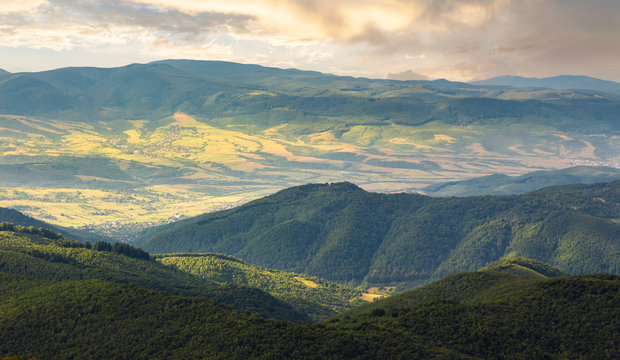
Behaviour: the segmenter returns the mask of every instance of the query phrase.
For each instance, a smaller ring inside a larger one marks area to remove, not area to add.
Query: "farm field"
[[[229,208],[292,186],[309,183],[352,182],[371,192],[422,192],[430,185],[494,174],[520,175],[533,171],[565,168],[577,165],[617,167],[620,162],[620,136],[614,123],[619,105],[615,95],[603,96],[597,92],[499,87],[437,81],[404,82],[354,78],[231,63],[172,60],[110,69],[80,68],[54,70],[50,72],[5,75],[0,81],[0,89],[6,96],[0,107],[0,205],[14,208],[48,222],[98,231],[126,241],[145,226],[165,223],[183,217]],[[34,108],[27,98],[41,97]]]
[[[95,124],[48,122],[45,128],[32,118],[19,118],[20,127],[30,131],[26,137],[15,136],[18,132],[3,132],[0,141],[3,145],[0,168],[26,164],[28,181],[23,183],[16,173],[14,182],[5,177],[0,193],[0,207],[11,207],[47,221],[69,226],[89,228],[113,235],[122,227],[129,230],[139,217],[141,225],[159,224],[179,218],[232,207],[292,185],[313,182],[336,182],[345,179],[355,182],[367,190],[384,192],[417,191],[430,184],[498,173],[518,175],[529,171],[585,163],[596,164],[600,159],[594,155],[597,145],[604,148],[612,147],[620,140],[603,134],[575,137],[562,134],[551,135],[556,142],[542,143],[545,136],[523,131],[501,147],[501,141],[482,145],[479,141],[483,129],[474,126],[457,128],[435,123],[414,127],[397,125],[381,126],[354,126],[342,134],[328,131],[307,135],[285,133],[286,125],[257,131],[242,126],[214,127],[183,113],[176,113],[173,117],[162,120],[163,125],[147,131],[142,121],[127,121],[114,125],[127,130],[111,132],[105,123]],[[36,182],[36,174],[49,174],[48,168],[55,165],[62,174],[62,180],[54,186]],[[132,173],[132,167],[141,167],[152,171],[148,178]],[[83,163],[93,158],[105,160],[107,169]],[[11,117],[3,117],[5,124],[16,119]],[[527,144],[537,138],[541,143]]]

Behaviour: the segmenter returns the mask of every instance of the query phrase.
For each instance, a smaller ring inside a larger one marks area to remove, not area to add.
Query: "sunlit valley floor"
[[[41,219],[62,225],[94,230],[127,241],[134,232],[145,227],[203,213],[232,207],[290,186],[313,182],[353,181],[367,190],[386,192],[422,192],[427,185],[498,173],[518,176],[529,171],[578,165],[613,165],[619,159],[598,154],[610,154],[620,141],[618,137],[605,134],[587,135],[544,134],[543,129],[514,127],[502,132],[479,126],[456,127],[436,122],[416,127],[397,125],[354,125],[343,131],[330,130],[303,135],[288,131],[287,124],[267,129],[231,125],[216,127],[182,113],[177,113],[152,125],[140,120],[90,124],[62,121],[42,121],[25,117],[2,117],[3,147],[0,167],[3,171],[0,206],[9,206]]]
[[[344,77],[311,72],[220,62],[171,60],[109,69],[70,68],[38,73],[1,74],[0,80],[0,148],[0,206],[10,206],[41,219],[62,225],[89,228],[128,242],[138,229],[206,212],[232,207],[285,188],[308,183],[350,181],[371,192],[417,192],[432,184],[494,174],[519,175],[535,170],[564,168],[576,165],[619,166],[620,134],[615,123],[620,103],[615,94],[596,91],[477,85],[444,81],[391,81]]]

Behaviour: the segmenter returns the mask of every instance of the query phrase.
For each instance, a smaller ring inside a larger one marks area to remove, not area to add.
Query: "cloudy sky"
[[[214,59],[281,67],[292,67],[345,75],[405,79],[447,78],[453,80],[472,80],[507,74],[538,77],[565,74],[580,74],[620,81],[620,0],[268,0],[0,0],[0,68],[10,71],[35,71],[67,66],[96,66],[109,67],[169,58]]]

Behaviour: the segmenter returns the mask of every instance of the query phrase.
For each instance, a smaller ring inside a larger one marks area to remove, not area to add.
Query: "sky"
[[[44,70],[69,66],[113,67],[173,58],[232,61],[285,68],[295,68],[344,75],[407,80],[444,78],[457,81],[477,80],[504,75],[542,77],[566,74],[591,76],[620,82],[620,0],[265,0],[0,0],[0,68],[12,72]]]

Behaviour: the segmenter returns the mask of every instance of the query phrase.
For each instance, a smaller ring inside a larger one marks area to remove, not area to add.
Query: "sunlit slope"
[[[559,269],[553,267],[542,262],[526,258],[518,257],[512,257],[510,258],[506,258],[481,269],[478,271],[491,271],[514,274],[524,277],[542,278],[546,278],[563,276],[567,276],[567,273]]]
[[[455,272],[478,269],[504,257],[521,256],[543,261],[570,273],[620,272],[619,242],[620,234],[620,181],[607,184],[557,186],[522,195],[455,198],[434,198],[413,194],[387,194],[369,193],[350,183],[316,184],[294,187],[230,210],[203,215],[145,231],[141,238],[141,246],[153,252],[199,252],[210,251],[230,254],[262,266],[309,274],[337,281],[384,285],[400,284],[405,287],[423,283]]]
[[[292,305],[299,311],[309,315],[314,321],[323,319],[363,303],[361,290],[349,287],[304,274],[298,274],[264,268],[247,263],[239,259],[229,256],[214,254],[170,254],[168,255],[157,255],[156,260],[163,264],[173,266],[178,269],[219,283],[231,283],[247,285],[258,288]]]
[[[163,265],[155,261],[132,257],[110,251],[97,250],[93,248],[86,248],[77,243],[64,240],[55,240],[38,235],[9,231],[0,231],[0,272],[56,281],[69,280],[98,279],[123,284],[133,284],[154,290],[165,291],[169,293],[208,298],[240,310],[246,310],[258,313],[264,316],[295,321],[308,321],[307,316],[295,310],[289,305],[255,288],[233,284],[222,284],[195,276]]]
[[[14,206],[42,219],[72,226],[91,224],[99,230],[111,232],[117,224],[131,228],[136,220],[161,223],[173,218],[182,206],[184,214],[193,215],[226,207],[260,197],[278,189],[309,182],[353,181],[368,190],[389,191],[417,190],[440,181],[451,181],[497,173],[516,175],[547,168],[562,168],[577,164],[616,166],[620,144],[617,121],[620,105],[618,99],[597,92],[489,87],[440,80],[404,82],[343,77],[317,73],[220,62],[186,61],[167,61],[109,69],[68,68],[36,73],[4,74],[0,82],[0,206]]]

